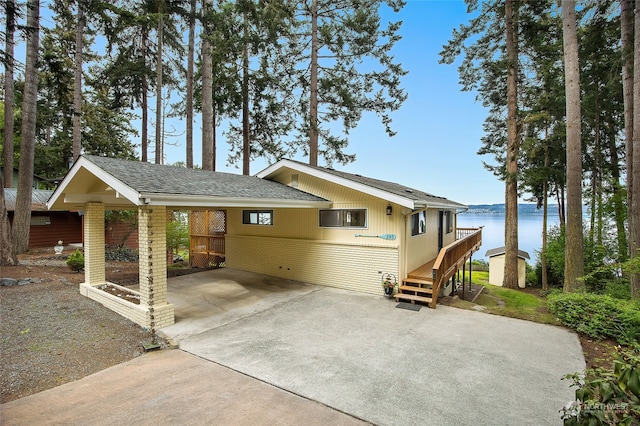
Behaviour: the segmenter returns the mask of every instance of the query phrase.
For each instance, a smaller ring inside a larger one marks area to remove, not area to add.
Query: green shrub
[[[72,270],[78,272],[84,269],[84,257],[81,251],[78,248],[74,253],[70,254],[67,260],[67,266]]]
[[[604,293],[616,299],[629,300],[631,299],[631,295],[630,290],[629,281],[625,279],[618,279],[618,280],[606,282],[605,286]]]
[[[548,296],[548,303],[550,311],[557,316],[562,323],[580,332],[596,339],[613,338],[621,344],[630,345],[638,344],[640,340],[640,311],[637,304],[603,295],[588,293],[555,293]]]
[[[576,400],[571,402],[560,411],[566,426],[581,425],[637,425],[640,420],[640,357],[637,350],[622,350],[618,348],[618,356],[615,362],[613,371],[602,369],[590,369],[581,374],[570,374],[564,377],[573,381],[571,387],[576,387],[575,394]]]

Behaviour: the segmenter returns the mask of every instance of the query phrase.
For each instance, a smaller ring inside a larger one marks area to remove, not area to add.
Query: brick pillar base
[[[104,205],[101,203],[88,203],[85,205],[84,222],[84,237],[85,283],[91,285],[99,285],[105,283],[105,243],[104,212]]]
[[[155,329],[169,325],[174,323],[174,315],[173,306],[167,303],[167,279],[166,275],[167,265],[166,234],[166,208],[162,206],[139,207],[138,214],[139,248],[139,280],[141,297],[140,306],[148,309],[150,329]]]

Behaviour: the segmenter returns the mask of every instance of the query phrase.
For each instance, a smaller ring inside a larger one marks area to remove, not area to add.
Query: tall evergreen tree
[[[15,248],[13,243],[10,223],[8,217],[5,200],[4,191],[4,180],[2,175],[0,175],[0,266],[11,266],[19,264],[15,252]]]
[[[14,35],[17,17],[15,0],[5,0],[4,4],[5,8],[5,40],[4,65],[5,69],[4,78],[4,143],[3,147],[4,169],[4,180],[6,187],[13,187],[14,145],[14,110],[13,106],[14,100]]]
[[[215,136],[214,109],[213,100],[213,71],[212,48],[210,42],[209,35],[212,30],[212,17],[213,11],[211,5],[211,0],[202,0],[203,27],[203,34],[201,38],[202,60],[202,144],[202,169],[215,171],[215,144],[214,140]]]
[[[299,100],[296,109],[300,121],[296,129],[297,133],[289,146],[294,150],[301,149],[309,158],[310,164],[317,164],[320,156],[329,164],[335,161],[345,164],[354,160],[356,155],[345,153],[348,143],[348,132],[356,126],[365,112],[372,112],[379,115],[389,137],[393,135],[390,113],[398,109],[407,97],[399,79],[407,73],[400,64],[394,62],[391,53],[393,46],[400,39],[399,30],[402,22],[390,22],[383,28],[379,9],[385,5],[397,12],[406,4],[401,0],[341,0],[337,1],[317,0],[300,1],[297,10],[298,23],[295,39],[291,41],[291,48],[285,58],[293,59],[297,64],[297,85],[295,93]],[[342,136],[331,133],[330,126],[335,123],[342,123]],[[359,65],[366,61],[366,67]]]
[[[624,127],[626,158],[626,174],[627,206],[630,211],[633,207],[634,184],[633,180],[634,166],[633,159],[634,153],[633,149],[634,133],[634,57],[639,55],[634,54],[634,19],[633,4],[634,0],[620,0],[621,10],[620,14],[621,30],[622,64],[623,102],[624,106]],[[628,214],[629,229],[633,228],[632,222],[635,218]],[[629,246],[628,254],[633,256],[630,245]]]
[[[77,0],[77,20],[75,44],[74,77],[73,112],[73,141],[72,145],[73,161],[77,160],[81,153],[82,99],[82,85],[83,63],[83,47],[85,23],[84,4],[84,0]]]
[[[20,154],[19,179],[13,225],[13,243],[17,254],[23,253],[28,247],[31,211],[34,164],[34,151],[36,132],[36,117],[38,82],[38,70],[37,65],[40,34],[40,0],[29,0],[27,4],[26,51],[24,94],[22,112],[22,122]]]
[[[280,59],[286,54],[283,50],[286,40],[292,36],[291,30],[295,25],[293,11],[286,1],[277,1],[266,3],[248,0],[235,3],[226,22],[217,28],[227,33],[228,44],[224,47],[229,51],[231,57],[236,56],[240,60],[229,65],[233,68],[237,68],[242,76],[238,84],[221,85],[224,91],[230,90],[238,93],[227,97],[227,108],[232,109],[236,99],[240,101],[240,124],[233,120],[226,134],[231,147],[227,162],[234,164],[241,159],[243,174],[250,174],[250,160],[259,157],[276,160],[284,156],[285,146],[282,142],[293,128],[295,116],[291,111],[292,105],[291,88],[295,86],[294,75],[288,67],[291,64]],[[236,118],[232,110],[227,115]],[[227,26],[230,21],[234,22],[231,26]]]
[[[190,0],[190,7],[188,19],[188,53],[187,62],[188,60],[186,79],[186,109],[185,113],[186,119],[186,168],[193,168],[193,126],[194,104],[194,77],[195,55],[195,38],[196,16],[197,0]]]
[[[567,121],[567,221],[566,228],[564,292],[575,291],[580,285],[579,279],[584,275],[583,229],[582,218],[582,154],[581,131],[580,92],[580,76],[578,54],[577,21],[575,9],[575,1],[563,0],[562,5],[563,35]]]
[[[631,204],[629,207],[628,217],[632,219],[629,225],[629,244],[630,256],[635,257],[640,256],[640,165],[640,123],[640,14],[638,8],[638,2],[636,1],[635,19],[634,28],[634,64],[633,72],[634,76],[633,91],[633,130],[632,157],[631,162],[633,165],[632,175],[627,177],[632,183],[632,189]],[[632,297],[636,298],[640,297],[640,274],[636,273],[631,275],[630,279],[631,293]]]
[[[519,62],[518,43],[518,24],[521,7],[509,0],[505,3],[487,2],[480,4],[471,0],[467,0],[469,12],[479,12],[478,16],[470,20],[469,24],[453,31],[453,36],[441,53],[441,62],[451,64],[459,55],[464,54],[459,70],[460,82],[464,91],[478,91],[478,97],[489,110],[489,114],[484,124],[483,147],[479,150],[479,154],[493,154],[497,161],[497,166],[485,164],[488,169],[505,181],[505,245],[506,254],[504,284],[510,286],[517,286],[518,280],[517,276],[518,242],[517,232],[518,162],[520,140],[518,104],[518,66]]]
[[[518,113],[517,90],[518,66],[518,53],[517,38],[518,34],[517,23],[517,6],[513,0],[506,0],[505,5],[507,80],[507,149],[505,191],[505,265],[503,285],[508,288],[518,288],[518,161],[520,145],[520,137],[518,129]]]

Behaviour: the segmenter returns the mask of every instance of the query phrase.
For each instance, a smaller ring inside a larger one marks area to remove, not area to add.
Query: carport
[[[171,209],[221,209],[233,207],[262,208],[308,208],[329,207],[329,201],[276,182],[265,180],[257,177],[165,166],[142,162],[134,162],[95,156],[83,155],[75,163],[46,204],[49,209],[73,209],[83,211],[85,271],[85,281],[80,286],[81,293],[101,303],[110,309],[146,328],[156,329],[168,326],[175,322],[174,306],[168,300],[166,270],[167,265],[166,236],[167,212]],[[105,284],[115,285],[106,281],[105,264],[104,210],[138,210],[139,251],[139,286],[140,304],[135,304],[102,291],[99,287]]]

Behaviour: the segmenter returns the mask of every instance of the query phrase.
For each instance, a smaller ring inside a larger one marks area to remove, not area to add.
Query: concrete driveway
[[[396,308],[396,303],[385,298],[271,278],[229,270],[212,272],[212,276],[227,274],[221,282],[235,290],[229,300],[215,298],[219,314],[166,328],[162,332],[177,341],[181,349],[296,394],[376,424],[395,425],[561,424],[558,412],[573,396],[573,392],[561,378],[564,374],[583,370],[585,366],[578,337],[566,329],[442,306],[433,311],[425,307],[417,312]],[[176,310],[181,316],[182,301],[175,299]],[[188,330],[187,323],[207,325]],[[174,292],[175,298],[184,298],[186,292]]]
[[[379,425],[561,425],[558,410],[574,397],[567,381],[560,381],[564,374],[584,369],[585,365],[577,335],[564,329],[442,306],[433,311],[425,307],[417,312],[396,308],[396,303],[385,298],[251,274],[226,269],[170,279],[169,300],[174,304],[178,323],[160,330],[183,350],[152,353],[78,381],[1,406],[8,424],[30,424],[16,420],[31,407],[46,407],[57,398],[69,402],[64,409],[49,409],[43,418],[58,424],[74,418],[70,409],[84,410],[83,419],[95,424],[111,424],[114,416],[143,424],[319,424],[355,424],[359,419]],[[104,417],[104,405],[118,401],[118,410],[107,410],[112,417]],[[104,397],[122,394],[113,390],[119,384],[127,396],[112,400]],[[71,404],[75,395],[83,395],[82,404]]]

